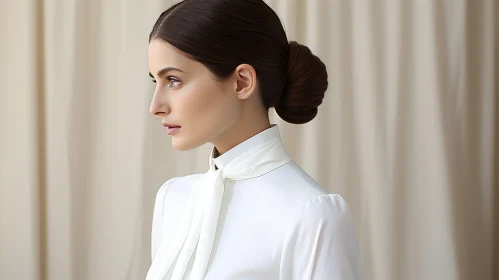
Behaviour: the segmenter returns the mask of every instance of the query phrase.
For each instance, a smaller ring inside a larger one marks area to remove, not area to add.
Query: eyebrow
[[[160,77],[164,75],[166,73],[170,71],[176,71],[183,72],[183,73],[185,72],[177,68],[171,67],[166,67],[158,71],[157,76]],[[149,75],[151,78],[155,78],[154,77],[149,71]]]

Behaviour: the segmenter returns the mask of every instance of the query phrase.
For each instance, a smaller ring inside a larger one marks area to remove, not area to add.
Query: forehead
[[[185,55],[185,54],[167,42],[163,40],[159,39],[153,39],[149,44],[148,50],[148,54],[149,66],[151,73],[153,73],[165,67],[175,67],[183,70],[191,67],[196,63]]]

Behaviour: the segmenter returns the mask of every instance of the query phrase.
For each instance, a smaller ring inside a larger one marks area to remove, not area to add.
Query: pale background
[[[381,280],[461,279],[486,280],[499,279],[499,106],[498,3],[494,0],[274,0],[269,2],[283,20],[290,39],[308,45],[328,66],[330,86],[317,118],[309,124],[297,126],[285,123],[272,113],[272,120],[279,124],[285,146],[296,161],[328,190],[342,195],[349,203],[355,218],[363,260],[364,279]],[[148,77],[147,50],[149,32],[160,13],[176,1],[156,0],[1,0],[0,8],[0,279],[41,280],[73,279],[77,280],[144,279],[150,263],[150,231],[154,196],[160,185],[171,177],[207,171],[210,144],[188,152],[175,152],[159,121],[147,113],[154,86]]]

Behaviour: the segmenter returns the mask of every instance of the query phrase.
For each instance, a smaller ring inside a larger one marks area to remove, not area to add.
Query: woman
[[[161,14],[150,34],[148,51],[150,74],[156,86],[150,109],[151,114],[159,117],[172,139],[172,146],[179,151],[190,150],[209,142],[214,145],[209,158],[209,170],[205,173],[170,179],[158,190],[154,210],[152,232],[152,263],[146,279],[207,279],[211,280],[234,279],[342,279],[361,279],[361,263],[354,223],[348,205],[339,195],[329,194],[291,159],[282,146],[278,125],[270,124],[268,111],[272,106],[283,120],[296,124],[306,123],[315,118],[327,87],[327,74],[325,66],[306,46],[288,41],[281,22],[273,10],[261,0],[186,0],[173,6]]]

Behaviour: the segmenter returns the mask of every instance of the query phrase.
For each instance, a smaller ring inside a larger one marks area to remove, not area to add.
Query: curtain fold
[[[316,119],[304,126],[284,123],[271,109],[271,121],[280,124],[284,144],[295,161],[331,192],[342,194],[352,208],[360,241],[365,279],[379,280],[454,279],[497,279],[499,272],[499,30],[499,4],[495,0],[417,1],[268,0],[283,21],[289,39],[308,45],[328,66],[329,87]],[[174,151],[159,122],[147,112],[154,88],[148,77],[147,50],[149,32],[160,13],[176,1],[20,0],[0,3],[0,102],[0,279],[93,279],[144,279],[150,263],[150,234],[154,197],[160,185],[169,178],[206,171],[211,145],[207,144],[187,152]]]

